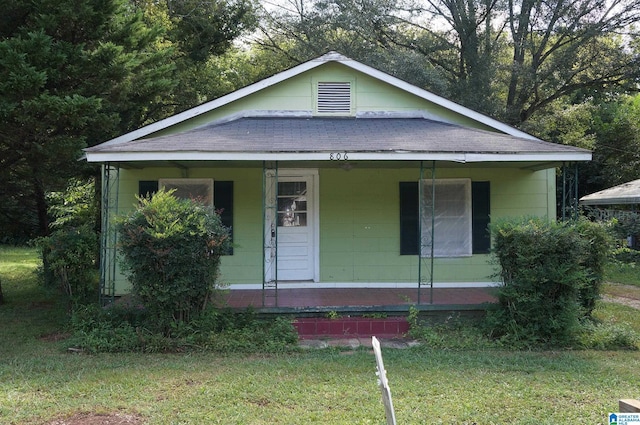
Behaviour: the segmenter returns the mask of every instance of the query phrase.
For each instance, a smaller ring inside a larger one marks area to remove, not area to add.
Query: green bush
[[[43,272],[45,284],[52,286],[57,286],[70,297],[73,305],[95,302],[98,296],[99,277],[97,268],[98,248],[98,236],[89,225],[81,225],[77,227],[64,227],[55,231],[48,237],[40,238],[38,242],[41,252],[43,263]]]
[[[77,349],[81,349],[90,353],[107,352],[123,352],[136,351],[140,345],[136,330],[128,320],[122,320],[121,316],[112,314],[115,310],[101,308],[96,304],[79,306],[73,310],[71,317],[72,336],[68,341],[70,346]]]
[[[244,327],[234,327],[226,329],[220,332],[211,332],[204,343],[208,350],[224,353],[248,353],[265,352],[269,353],[286,351],[291,349],[298,339],[297,333],[290,320],[280,317],[270,320],[256,320]]]
[[[636,264],[640,265],[640,250],[637,250],[626,247],[621,247],[612,251],[612,256],[614,261],[624,264]]]
[[[65,190],[56,192],[49,192],[46,196],[49,207],[48,210],[53,219],[50,225],[51,229],[57,229],[87,225],[97,228],[96,223],[98,219],[98,214],[99,206],[96,194],[95,184],[93,180],[81,180],[75,179],[70,179]]]
[[[458,315],[450,315],[443,321],[430,320],[425,317],[420,317],[420,310],[410,305],[407,319],[410,326],[407,336],[421,342],[421,346],[425,349],[474,350],[485,348],[494,348],[498,345],[487,337],[482,328],[470,320],[463,319]]]
[[[562,346],[572,344],[580,331],[582,320],[590,316],[600,291],[608,249],[608,239],[605,230],[598,225],[584,221],[569,224],[552,222],[535,218],[516,221],[502,221],[492,227],[494,242],[494,255],[499,266],[498,276],[503,283],[498,289],[498,302],[487,314],[486,323],[492,336],[500,338],[503,342],[516,346],[532,346],[543,345]]]
[[[582,241],[581,247],[583,251],[577,258],[577,260],[586,273],[584,282],[580,285],[579,300],[585,316],[591,317],[597,301],[600,297],[600,295],[605,276],[606,269],[609,259],[609,254],[613,241],[612,237],[603,224],[593,222],[586,220],[580,220],[569,225],[569,231],[574,231],[578,233]]]
[[[153,330],[152,319],[143,308],[132,306],[112,306],[101,308],[95,305],[78,307],[73,313],[71,321],[73,336],[69,341],[70,346],[92,353],[103,352],[148,352],[213,351],[228,354],[232,353],[281,352],[290,350],[297,341],[297,333],[289,320],[281,317],[273,319],[259,319],[252,310],[237,312],[226,310],[221,311],[210,307],[188,322],[176,322],[172,324],[171,337]]]
[[[132,284],[133,291],[141,300],[160,329],[170,334],[173,322],[188,322],[206,307],[216,287],[216,280],[221,256],[230,245],[228,229],[223,226],[219,216],[211,209],[194,201],[175,198],[172,193],[161,190],[151,198],[139,198],[139,205],[131,214],[119,218],[117,223],[119,234],[119,245],[122,255],[122,266]]]

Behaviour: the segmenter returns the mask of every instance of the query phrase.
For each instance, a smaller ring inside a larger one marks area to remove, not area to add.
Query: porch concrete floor
[[[412,305],[417,305],[422,309],[428,310],[461,309],[482,309],[481,305],[485,303],[491,303],[496,301],[492,288],[434,288],[432,294],[430,288],[422,288],[420,295],[420,303],[418,303],[418,288],[311,288],[293,289],[281,287],[277,290],[277,301],[273,290],[266,291],[263,305],[263,291],[259,289],[255,290],[230,290],[225,296],[226,305],[232,308],[245,308],[251,306],[262,312],[279,311],[283,312],[346,311],[405,311]]]

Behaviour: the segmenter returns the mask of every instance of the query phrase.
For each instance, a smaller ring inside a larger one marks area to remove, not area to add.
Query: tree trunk
[[[35,199],[38,219],[39,224],[38,229],[40,236],[47,236],[49,233],[49,221],[47,204],[45,191],[40,181],[36,178],[34,178],[33,183],[33,187],[34,191],[33,195]]]

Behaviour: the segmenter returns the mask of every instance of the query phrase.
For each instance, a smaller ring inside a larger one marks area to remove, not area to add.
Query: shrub
[[[498,275],[503,283],[498,290],[498,304],[488,311],[486,323],[491,334],[512,345],[518,346],[553,345],[567,345],[573,343],[581,328],[581,320],[591,314],[599,294],[608,249],[606,233],[599,225],[586,222],[568,224],[551,222],[540,219],[528,219],[519,221],[503,221],[492,227],[495,244],[494,255],[499,266]]]
[[[484,348],[492,348],[496,346],[495,342],[487,338],[480,326],[470,320],[466,320],[457,315],[450,315],[443,321],[430,320],[420,316],[419,310],[414,306],[410,306],[407,319],[410,326],[408,336],[413,339],[418,340],[423,344],[419,344],[426,349],[473,350]]]
[[[221,256],[229,247],[228,229],[223,226],[219,216],[211,209],[197,202],[175,198],[172,193],[161,190],[151,198],[139,198],[139,205],[131,214],[118,218],[118,226],[122,265],[132,284],[133,291],[141,300],[159,327],[165,332],[170,333],[173,322],[186,322],[205,309],[214,290]]]
[[[49,213],[54,219],[49,226],[54,229],[60,229],[66,227],[77,227],[83,225],[89,225],[97,228],[96,223],[98,216],[98,198],[96,195],[95,184],[93,180],[81,180],[75,179],[70,179],[64,191],[54,192],[47,193],[47,202],[49,206]]]
[[[43,261],[43,272],[45,284],[58,287],[70,297],[73,305],[97,301],[99,278],[97,269],[98,247],[98,236],[89,225],[81,225],[77,227],[62,228],[53,232],[50,236],[41,238],[38,241]]]
[[[206,348],[213,351],[225,353],[232,353],[281,352],[289,350],[298,341],[298,335],[290,320],[280,317],[273,319],[255,320],[245,326],[233,327],[224,330],[220,332],[210,332],[205,342]]]
[[[289,320],[281,317],[273,319],[259,319],[252,310],[244,312],[221,311],[210,307],[188,322],[173,322],[171,336],[164,335],[153,330],[150,325],[152,319],[145,310],[138,307],[116,305],[103,308],[94,305],[78,307],[73,313],[71,321],[73,336],[69,341],[70,346],[92,353],[103,352],[157,352],[198,351],[214,351],[222,353],[282,352],[290,350],[297,341],[297,333]]]
[[[580,236],[582,240],[581,246],[583,250],[582,254],[578,256],[579,265],[585,269],[585,280],[580,287],[579,300],[585,316],[591,317],[597,301],[600,297],[601,290],[609,257],[610,248],[613,244],[613,240],[610,234],[604,226],[604,225],[586,220],[580,220],[571,224],[570,229],[575,230]]]
[[[640,264],[640,250],[637,250],[626,247],[621,247],[612,251],[612,256],[615,261],[624,264]]]

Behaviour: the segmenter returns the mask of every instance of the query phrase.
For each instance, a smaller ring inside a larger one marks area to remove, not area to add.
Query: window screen
[[[472,255],[472,220],[471,197],[471,181],[466,179],[435,180],[435,189],[431,180],[423,180],[421,185],[422,191],[420,210],[421,210],[421,256],[426,257],[431,256],[431,240],[433,240],[433,257],[447,257],[468,256]],[[433,202],[435,194],[435,203]]]
[[[182,179],[159,179],[160,186],[165,188],[167,190],[175,190],[174,194],[177,198],[188,199],[200,202],[205,205],[213,206],[213,179],[193,179],[186,178]]]

